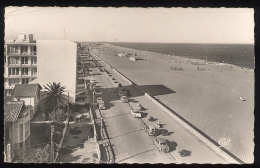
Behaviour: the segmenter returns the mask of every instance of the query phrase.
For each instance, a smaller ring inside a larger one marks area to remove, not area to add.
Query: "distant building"
[[[11,95],[14,88],[15,84],[26,84],[28,83],[37,77],[37,52],[36,43],[33,39],[33,35],[31,34],[28,34],[24,35],[19,35],[19,36],[15,41],[11,40],[6,40],[5,47],[5,70],[4,74],[5,80],[4,86],[5,90],[5,95]]]
[[[78,47],[77,43],[67,40],[37,40],[37,50],[38,60],[39,64],[37,66],[38,74],[36,79],[30,82],[30,84],[39,84],[42,86],[54,82],[62,84],[60,85],[66,87],[65,91],[69,91],[70,99],[71,102],[75,102],[75,98],[77,83],[77,51]]]
[[[30,111],[30,118],[32,118],[37,110],[38,106],[37,107],[40,97],[40,90],[43,88],[38,84],[16,84],[13,91],[12,98],[15,101],[24,101],[24,104],[29,107],[29,106],[33,108]]]
[[[18,149],[23,148],[28,145],[29,145],[30,141],[30,110],[33,108],[25,106],[24,101],[10,101],[12,102],[7,102],[4,107],[4,126],[5,134],[4,138],[5,161],[7,162],[11,162],[14,157],[14,149]]]

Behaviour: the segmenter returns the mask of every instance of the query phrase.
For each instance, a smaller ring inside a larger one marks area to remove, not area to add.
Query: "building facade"
[[[27,84],[31,81],[35,79],[37,76],[37,50],[36,41],[33,40],[33,35],[31,34],[28,34],[24,35],[19,35],[19,36],[16,40],[12,42],[10,41],[5,43],[5,71],[4,73],[5,81],[4,85],[5,89],[5,94],[7,95],[11,95],[13,91],[15,84]]]
[[[4,127],[5,133],[5,140],[4,144],[5,148],[5,161],[7,162],[11,162],[14,156],[14,151],[26,147],[24,146],[29,146],[30,142],[30,110],[32,110],[32,107],[25,106],[24,101],[10,101],[12,102],[7,102],[4,107],[4,123],[5,129]]]

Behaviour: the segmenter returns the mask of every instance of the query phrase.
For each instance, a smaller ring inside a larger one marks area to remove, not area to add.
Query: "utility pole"
[[[103,136],[102,133],[103,122],[103,118],[101,116],[101,141]]]
[[[68,106],[67,104],[68,108],[68,130],[69,128],[70,113],[69,102],[69,90],[68,92]]]
[[[50,161],[51,163],[54,162],[54,152],[53,139],[54,130],[54,126],[52,123],[51,128],[51,148],[50,157]]]

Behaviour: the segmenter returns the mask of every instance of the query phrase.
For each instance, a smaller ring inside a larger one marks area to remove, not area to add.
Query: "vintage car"
[[[96,89],[95,88],[94,93],[96,96],[101,96],[102,94],[100,90],[98,89]]]
[[[118,95],[121,99],[122,96],[126,96],[125,92],[121,91],[120,92],[119,90]]]
[[[105,108],[104,100],[103,102],[102,100],[98,102],[98,107],[100,110],[104,110]]]
[[[169,151],[169,147],[166,140],[162,138],[157,138],[153,140],[153,142],[160,152],[163,152],[168,153]]]
[[[121,99],[121,102],[126,103],[128,103],[128,98],[125,96],[123,96],[119,99]]]
[[[142,115],[139,110],[136,110],[132,109],[131,111],[131,115],[135,116],[133,117],[136,118],[141,118],[142,116]]]

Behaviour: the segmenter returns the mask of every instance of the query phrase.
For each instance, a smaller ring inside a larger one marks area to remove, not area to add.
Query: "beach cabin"
[[[135,61],[141,60],[141,58],[139,57],[130,57],[130,60]]]
[[[126,57],[126,54],[124,53],[118,53],[118,56],[122,57]]]

